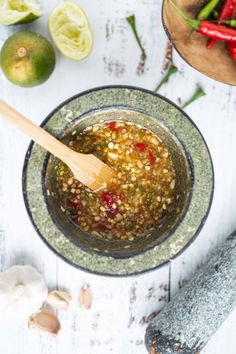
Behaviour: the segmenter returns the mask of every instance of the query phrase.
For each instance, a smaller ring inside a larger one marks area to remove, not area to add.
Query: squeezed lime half
[[[93,43],[93,36],[89,22],[87,17],[84,11],[76,4],[72,2],[64,2],[55,8],[51,14],[49,18],[49,30],[54,42],[57,47],[61,52],[63,54],[71,59],[79,61],[87,57],[90,53],[92,49]]]
[[[39,4],[34,0],[0,0],[0,24],[6,25],[10,25],[25,24],[33,21],[39,18],[42,14],[42,12]]]

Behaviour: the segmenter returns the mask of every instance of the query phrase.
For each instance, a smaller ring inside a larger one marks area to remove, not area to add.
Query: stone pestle
[[[203,266],[196,274],[164,308],[161,312],[149,325],[146,331],[145,341],[147,349],[150,354],[197,354],[206,344],[232,311],[236,305],[236,230],[226,240],[214,253],[206,265]]]

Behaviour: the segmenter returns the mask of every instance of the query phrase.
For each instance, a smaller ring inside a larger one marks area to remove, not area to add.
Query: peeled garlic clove
[[[81,290],[79,302],[81,308],[90,309],[92,304],[92,297],[90,287],[86,285]]]
[[[71,301],[71,296],[67,292],[55,290],[48,293],[47,302],[52,306],[60,310],[67,310],[69,305]]]
[[[33,329],[35,329],[45,333],[51,334],[55,336],[56,336],[61,328],[59,320],[55,314],[47,310],[43,310],[41,311],[36,313],[30,316],[28,320],[28,328]]]

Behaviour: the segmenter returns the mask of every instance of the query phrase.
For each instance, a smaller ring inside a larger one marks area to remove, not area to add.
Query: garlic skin
[[[34,329],[44,333],[50,334],[56,336],[61,328],[61,326],[59,320],[55,314],[50,311],[46,310],[42,310],[30,316],[28,320],[28,328],[30,329]]]
[[[59,310],[63,310],[63,311],[67,310],[71,301],[71,297],[69,293],[63,291],[56,290],[49,292],[46,302]]]
[[[0,308],[1,318],[9,320],[15,319],[17,317],[22,317],[27,318],[31,314],[40,308],[47,296],[48,290],[44,280],[37,270],[33,267],[28,265],[16,265],[3,272],[0,273]]]
[[[88,310],[89,309],[91,308],[92,304],[92,297],[91,290],[89,286],[90,285],[85,285],[81,290],[80,294],[79,303],[80,307]]]

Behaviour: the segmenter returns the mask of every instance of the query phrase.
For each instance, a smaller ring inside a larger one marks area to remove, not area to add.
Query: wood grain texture
[[[187,100],[193,93],[197,83],[202,85],[207,95],[189,107],[188,112],[205,137],[211,151],[215,168],[216,180],[215,196],[212,209],[205,226],[199,236],[183,254],[171,262],[171,269],[167,266],[147,274],[135,277],[117,279],[94,276],[75,269],[59,259],[42,243],[31,225],[24,206],[21,189],[21,175],[25,152],[29,142],[27,138],[0,120],[0,269],[5,269],[14,264],[32,264],[42,272],[51,290],[56,287],[69,290],[76,301],[68,312],[59,314],[63,329],[55,340],[27,330],[25,323],[17,323],[10,328],[5,326],[4,319],[0,318],[1,329],[0,353],[9,354],[32,354],[32,347],[35,354],[91,354],[95,352],[99,354],[145,354],[144,333],[148,322],[163,306],[169,297],[169,279],[171,284],[170,294],[173,295],[209,255],[212,249],[226,237],[236,226],[235,212],[236,204],[235,188],[236,164],[234,154],[236,150],[236,100],[236,89],[216,82],[203,76],[188,66],[175,52],[174,59],[179,71],[162,90],[161,94],[176,102]],[[94,32],[94,48],[90,57],[80,63],[72,61],[58,54],[56,70],[48,81],[41,86],[30,89],[19,88],[8,82],[0,72],[0,98],[6,101],[37,124],[58,104],[72,95],[92,87],[109,84],[127,84],[153,89],[160,79],[167,39],[161,25],[161,1],[151,0],[130,1],[126,0],[80,0],[79,2],[87,12]],[[234,353],[236,342],[235,335],[236,313],[233,313],[204,350],[204,354],[223,354]],[[21,28],[29,28],[48,36],[47,27],[47,15],[59,1],[54,0],[48,1],[42,0],[45,16],[31,25],[11,28],[0,26],[0,46],[11,33]],[[137,25],[147,52],[148,58],[143,72],[139,69],[140,51],[124,18],[132,13],[136,15]],[[81,287],[85,284],[90,284],[94,303],[90,311],[80,310],[77,301]]]

